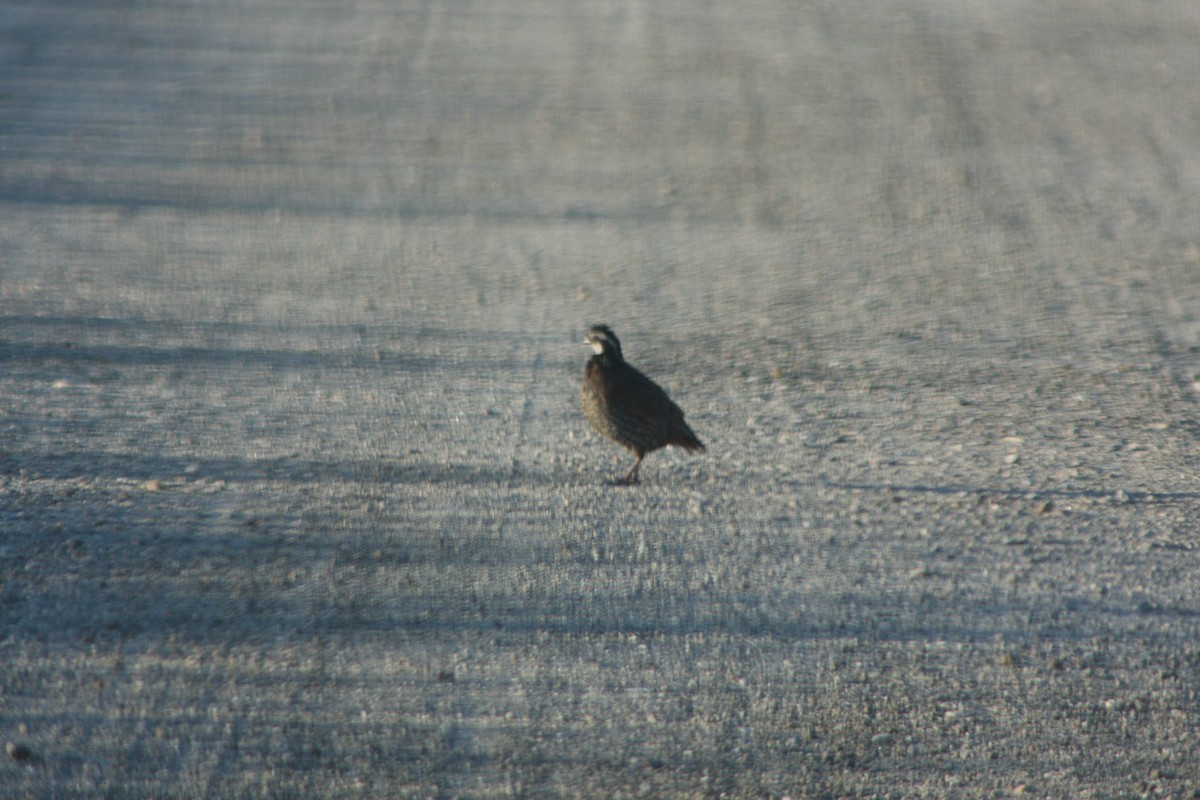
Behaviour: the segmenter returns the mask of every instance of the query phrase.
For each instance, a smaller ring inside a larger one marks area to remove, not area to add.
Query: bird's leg
[[[639,483],[638,473],[640,465],[644,456],[640,453],[635,453],[636,459],[630,471],[621,479],[614,482],[614,485],[632,486]]]

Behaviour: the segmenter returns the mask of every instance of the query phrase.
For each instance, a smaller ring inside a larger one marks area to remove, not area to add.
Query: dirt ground
[[[1200,92],[1200,8],[1192,1],[579,2],[36,2],[0,7],[0,744],[0,796],[19,798],[293,797],[1200,798]],[[651,454],[636,489],[607,487],[630,457],[589,430],[576,401],[588,324],[611,322],[630,360],[669,388],[708,451]]]

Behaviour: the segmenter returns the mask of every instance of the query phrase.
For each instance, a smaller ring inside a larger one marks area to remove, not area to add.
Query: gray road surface
[[[28,749],[0,757],[0,794],[15,797],[1194,797],[1200,784],[1200,91],[1200,13],[1192,0],[1173,2],[547,2],[37,2],[0,6],[0,741]],[[669,388],[709,451],[651,455],[635,490],[604,487],[630,460],[586,428],[575,399],[588,323],[610,321],[633,361]]]

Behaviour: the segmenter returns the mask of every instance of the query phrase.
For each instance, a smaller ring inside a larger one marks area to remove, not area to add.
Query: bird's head
[[[590,345],[597,355],[608,355],[618,359],[622,358],[621,346],[617,336],[607,324],[597,324],[590,329],[584,343]]]

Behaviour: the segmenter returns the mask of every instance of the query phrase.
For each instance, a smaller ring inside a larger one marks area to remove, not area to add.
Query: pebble
[[[33,759],[33,753],[30,747],[22,743],[16,743],[9,741],[6,746],[7,753],[13,760],[19,763],[27,763]]]

